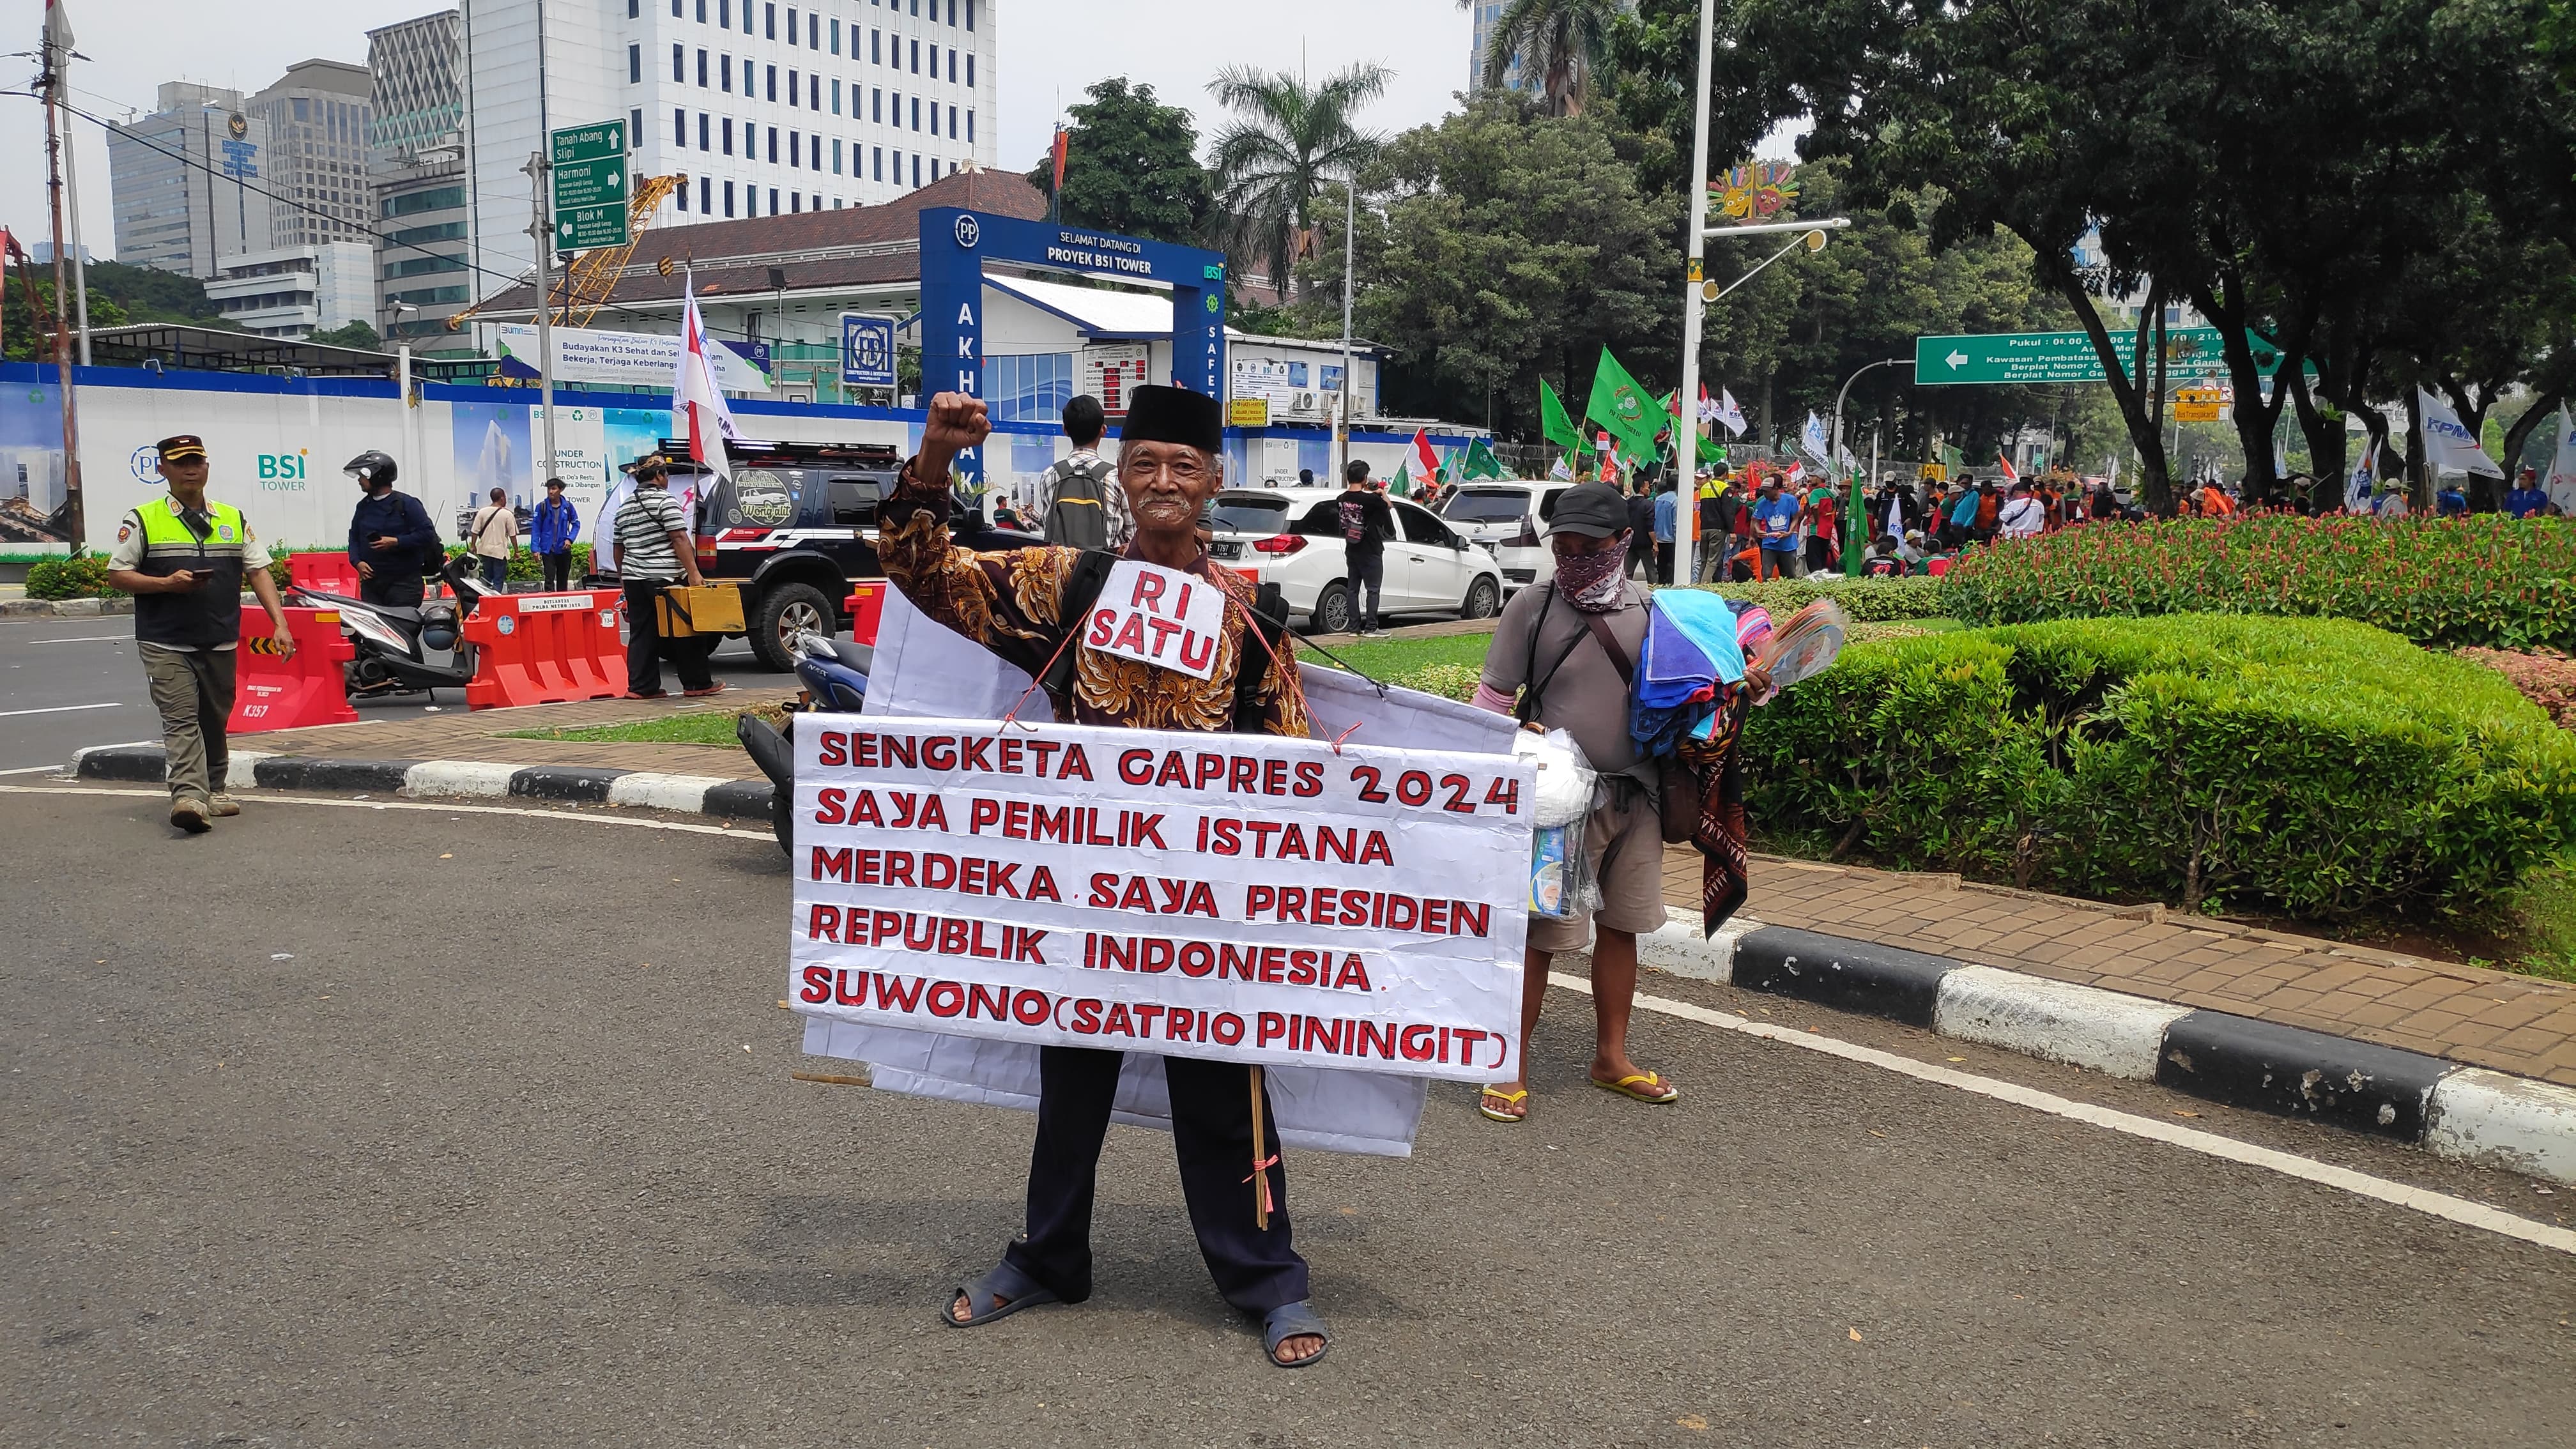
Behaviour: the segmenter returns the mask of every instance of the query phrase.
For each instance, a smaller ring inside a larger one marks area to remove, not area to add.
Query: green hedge
[[[1750,583],[1696,586],[1730,599],[1757,602],[1778,622],[1818,598],[1836,599],[1854,622],[1892,622],[1948,616],[1951,611],[1943,594],[1944,580],[1932,577],[1846,578],[1837,575]]]
[[[39,560],[30,566],[25,582],[26,597],[35,600],[60,600],[112,597],[116,592],[107,583],[108,561],[105,555],[84,553],[58,559],[50,558]]]
[[[1950,610],[1969,624],[2010,624],[2068,618],[2210,612],[2350,618],[2428,645],[2517,648],[2576,645],[2576,520],[2480,515],[2465,519],[2307,518],[2282,516],[2087,526],[1964,553],[1943,579]]]
[[[1755,712],[1745,738],[1749,812],[1757,829],[1817,852],[1840,846],[1872,859],[2097,898],[2150,899],[2320,920],[2456,917],[2500,907],[2526,872],[2576,841],[2576,737],[2556,728],[2497,674],[2351,622],[2180,615],[2154,619],[2069,621],[1853,644],[1832,669]]]

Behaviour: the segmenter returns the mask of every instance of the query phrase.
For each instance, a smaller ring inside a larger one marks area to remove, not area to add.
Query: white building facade
[[[131,123],[109,127],[108,144],[116,253],[118,260],[206,279],[224,259],[270,248],[269,137],[265,122],[246,113],[240,92],[177,81],[160,85],[155,111]]]
[[[256,335],[299,339],[361,320],[375,325],[375,251],[368,243],[346,241],[318,243],[244,254],[226,259],[206,284],[207,296],[225,319]]]
[[[267,184],[274,197],[267,248],[287,248],[324,243],[366,241],[372,237],[372,212],[367,175],[367,132],[371,111],[372,79],[366,67],[345,62],[311,59],[293,64],[278,81],[245,102],[246,111],[265,123],[272,145]]]
[[[550,129],[622,117],[629,122],[632,170],[639,176],[686,175],[689,184],[665,203],[657,223],[714,221],[877,204],[972,165],[991,166],[995,159],[998,0],[468,0],[463,13],[475,294],[488,295],[533,266],[531,182],[521,171]]]

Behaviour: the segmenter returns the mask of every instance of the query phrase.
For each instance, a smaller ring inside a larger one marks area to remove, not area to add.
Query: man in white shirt
[[[2041,533],[2045,524],[2045,508],[2032,494],[2028,484],[2016,482],[2010,498],[2003,506],[1998,516],[1998,531],[2006,538],[2033,538]]]

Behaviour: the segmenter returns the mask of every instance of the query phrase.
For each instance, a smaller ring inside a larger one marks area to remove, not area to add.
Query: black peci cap
[[[208,455],[202,440],[198,435],[172,435],[155,444],[159,459],[163,463],[191,460],[205,460]]]
[[[1613,485],[1591,481],[1568,489],[1558,497],[1551,522],[1551,530],[1596,538],[1608,537],[1629,527],[1626,500]]]
[[[1146,385],[1133,389],[1128,398],[1128,411],[1120,429],[1120,441],[1171,441],[1191,446],[1214,456],[1222,451],[1222,410],[1215,399],[1181,387]]]

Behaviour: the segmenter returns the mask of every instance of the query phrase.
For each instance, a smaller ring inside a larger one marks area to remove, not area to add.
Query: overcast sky
[[[1024,170],[1044,151],[1053,122],[1093,79],[1121,74],[1152,86],[1164,101],[1191,106],[1210,130],[1206,81],[1226,64],[1305,68],[1318,77],[1363,59],[1380,62],[1396,73],[1388,95],[1365,114],[1367,124],[1388,132],[1420,124],[1450,109],[1468,71],[1469,19],[1449,0],[1305,0],[1297,6],[1177,5],[1167,0],[986,0],[1000,12],[1000,162]],[[65,0],[84,60],[74,64],[75,104],[111,119],[151,106],[159,82],[187,78],[252,92],[275,80],[291,62],[314,56],[364,63],[366,30],[434,10],[425,0],[253,0],[247,5],[210,5],[191,0]],[[0,98],[0,221],[32,242],[47,235],[41,108],[25,98]],[[106,150],[99,128],[80,122],[77,140],[85,242],[98,257],[114,251]],[[42,24],[43,0],[0,0],[0,50],[33,50]],[[7,59],[6,88],[24,88],[34,71],[32,59]]]

